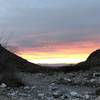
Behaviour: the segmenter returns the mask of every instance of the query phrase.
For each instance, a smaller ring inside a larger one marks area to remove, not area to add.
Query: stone
[[[64,81],[71,82],[71,79],[67,78],[64,78]]]
[[[71,93],[70,91],[70,95],[73,97],[82,97],[76,92],[72,91]]]
[[[86,100],[88,100],[90,97],[88,94],[84,96]]]
[[[25,86],[24,89],[29,89],[29,86]]]
[[[96,81],[95,79],[91,79],[90,82],[92,83]]]
[[[40,97],[44,97],[44,93],[39,93],[38,96]]]
[[[34,89],[38,86],[32,86],[32,89]]]
[[[78,94],[78,93],[73,91],[69,93],[71,94],[69,95],[73,96],[77,96]]]
[[[49,84],[52,86],[53,86],[56,84],[54,83]]]
[[[16,94],[16,92],[11,92],[13,93],[8,93],[9,96],[15,96]]]
[[[62,93],[58,91],[57,91],[53,93],[53,97],[56,98],[58,98],[62,96]]]
[[[3,88],[7,87],[8,86],[4,83],[1,83],[0,87]]]

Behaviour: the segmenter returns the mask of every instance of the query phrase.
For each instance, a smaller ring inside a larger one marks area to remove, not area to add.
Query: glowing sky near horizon
[[[32,62],[37,63],[47,63],[51,64],[58,63],[75,63],[86,60],[86,59],[91,52],[97,49],[99,49],[100,45],[100,12],[99,14],[100,6],[100,0],[0,0],[0,37],[6,39],[11,50],[16,48],[16,54]]]

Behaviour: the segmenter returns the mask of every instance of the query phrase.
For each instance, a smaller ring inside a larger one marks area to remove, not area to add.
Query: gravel
[[[100,96],[96,94],[95,90],[96,91],[99,87],[100,89],[100,74],[99,72],[91,71],[81,71],[77,72],[66,73],[60,72],[56,72],[51,75],[50,73],[38,73],[34,74],[30,73],[17,73],[18,78],[20,78],[26,85],[25,87],[15,88],[9,87],[4,83],[3,82],[0,86],[0,100],[99,100]]]

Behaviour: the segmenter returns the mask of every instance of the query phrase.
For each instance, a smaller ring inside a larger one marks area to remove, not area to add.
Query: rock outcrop
[[[99,49],[97,50],[96,50],[89,55],[86,61],[78,63],[76,66],[81,69],[81,68],[84,69],[88,69],[98,67],[100,66],[100,49]]]
[[[86,61],[86,63],[90,65],[91,66],[100,66],[100,49],[99,49],[95,51],[90,54]]]

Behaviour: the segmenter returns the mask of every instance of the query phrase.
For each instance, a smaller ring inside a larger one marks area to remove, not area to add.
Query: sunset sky
[[[99,49],[100,45],[100,0],[0,0],[0,36],[1,42],[2,44],[4,40],[8,40],[7,43],[12,51],[14,50],[16,54],[32,62],[37,63],[46,63],[50,64],[61,63],[77,63],[86,59],[91,52],[97,49]]]

